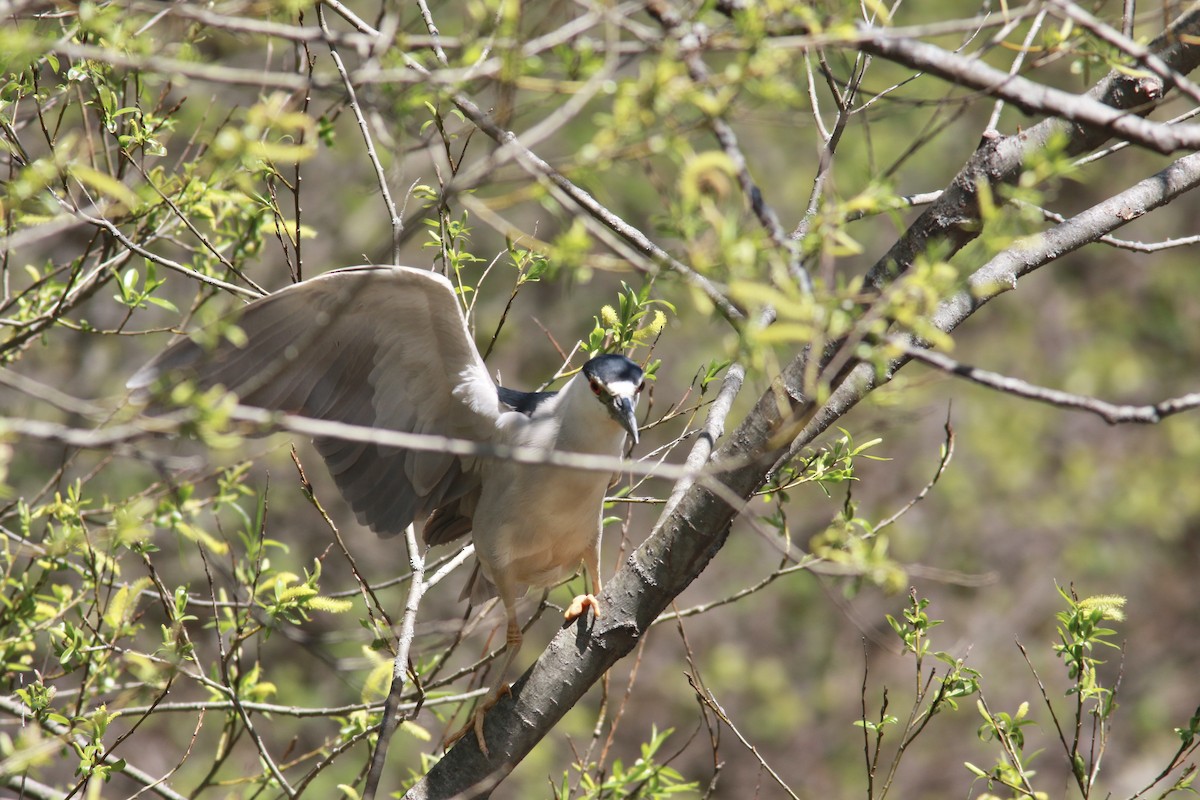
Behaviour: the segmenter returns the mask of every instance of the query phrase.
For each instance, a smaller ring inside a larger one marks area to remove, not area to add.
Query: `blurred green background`
[[[948,419],[954,429],[954,458],[930,493],[876,539],[879,573],[840,576],[826,566],[787,574],[740,600],[660,624],[500,787],[494,797],[549,797],[578,760],[633,763],[654,731],[674,730],[656,756],[704,790],[717,773],[713,797],[785,796],[763,768],[766,763],[801,797],[860,796],[866,792],[861,716],[876,717],[886,686],[890,712],[905,718],[913,697],[913,662],[884,618],[902,614],[909,588],[930,601],[934,646],[977,668],[989,707],[1013,713],[1026,700],[1037,724],[1025,730],[1039,786],[1055,797],[1075,791],[1030,664],[1069,717],[1068,681],[1053,651],[1061,587],[1128,598],[1101,680],[1120,689],[1102,766],[1104,792],[1130,797],[1166,766],[1199,699],[1195,677],[1200,637],[1194,582],[1200,562],[1200,416],[1184,413],[1153,426],[1121,426],[982,389],[914,364],[838,423],[856,441],[883,440],[855,462],[854,483],[793,488],[783,508],[791,543],[806,551],[851,500],[859,517],[877,523],[910,502],[935,475]],[[76,58],[77,77],[36,53],[60,36],[136,55],[140,25],[159,37],[151,53],[197,63],[295,74],[295,49],[180,17],[156,21],[149,6],[99,3],[57,19],[26,16],[1,23],[12,65],[1,111],[10,125],[5,227],[17,237],[59,210],[28,165],[55,161],[32,108],[40,105],[60,157],[106,166],[122,160],[87,138],[103,136],[99,84],[124,86],[118,105],[162,109],[161,154],[136,157],[258,284],[275,290],[290,280],[271,205],[296,218],[287,187],[294,159],[263,157],[261,142],[309,147],[300,163],[304,274],[390,259],[391,226],[355,121],[338,88],[316,93],[305,109],[299,95],[174,76],[167,69],[113,70]],[[768,281],[771,263],[763,233],[715,151],[703,103],[672,46],[634,47],[657,24],[639,8],[619,8],[619,24],[586,4],[430,3],[455,64],[467,64],[496,35],[533,39],[592,13],[587,45],[571,39],[534,57],[498,52],[503,67],[463,86],[508,129],[525,132],[586,90],[596,93],[534,150],[688,265],[720,281]],[[471,320],[482,348],[505,318],[489,367],[508,385],[532,390],[548,379],[626,284],[641,289],[646,276],[626,267],[546,187],[512,164],[491,171],[470,194],[449,195],[438,227],[438,183],[485,161],[493,147],[432,86],[397,82],[359,86],[390,188],[408,213],[431,207],[401,251],[401,263],[428,268],[470,252],[463,280],[481,284]],[[356,604],[347,614],[315,613],[247,642],[243,669],[257,663],[269,702],[320,709],[379,699],[380,664],[350,568],[299,487],[284,435],[213,449],[194,440],[138,441],[109,452],[9,436],[6,490],[0,509],[8,580],[43,569],[37,553],[68,527],[48,510],[22,528],[17,498],[43,508],[78,479],[95,507],[153,489],[154,503],[214,465],[252,461],[243,485],[266,500],[270,568],[301,574],[322,558],[321,594],[342,593]],[[1096,243],[1051,264],[984,308],[954,335],[954,358],[1035,383],[1123,403],[1147,403],[1193,391],[1200,352],[1200,282],[1193,247],[1143,254]],[[238,302],[160,268],[160,296],[175,306],[130,309],[110,280],[29,336],[40,309],[22,306],[46,277],[85,272],[122,252],[85,223],[4,249],[3,367],[128,418],[123,381],[171,339],[170,328],[209,324]],[[774,31],[820,19],[835,33],[854,19],[857,7],[832,3],[796,9],[764,4],[734,22],[706,6],[686,11],[712,29],[712,89],[766,198],[789,231],[804,216],[820,154],[806,74],[818,51],[768,47],[754,21]],[[831,213],[873,193],[917,194],[943,188],[975,149],[993,102],[922,75],[896,65],[873,60],[835,157],[824,206]],[[664,271],[650,293],[675,308],[649,357],[661,360],[646,420],[697,402],[696,378],[711,361],[744,358],[751,372],[730,420],[736,424],[798,342],[755,350],[676,277]],[[202,780],[220,747],[232,748],[207,796],[257,796],[258,757],[244,730],[221,712],[152,713],[118,753],[181,788]],[[962,762],[991,767],[998,749],[979,739],[974,696],[934,720],[905,754],[891,791],[908,799],[979,795],[984,789]],[[51,674],[67,717],[105,699],[109,710],[150,702],[163,675],[139,683],[137,661],[118,649],[121,680],[96,687],[85,670],[60,667],[62,629],[24,637],[11,608],[3,620],[6,642],[34,642],[5,668],[5,694]],[[502,614],[465,618],[462,569],[431,591],[419,613],[415,660],[424,667],[467,627],[444,675],[500,643]],[[675,602],[679,611],[733,596],[781,566],[780,543],[743,521],[707,570]],[[830,225],[815,274],[829,286],[861,276],[920,212],[917,208]],[[1068,217],[1170,163],[1131,148],[1038,185],[1043,204]],[[380,541],[353,522],[308,443],[296,441],[308,474],[368,581],[379,584],[408,571],[402,541]],[[137,523],[162,583],[205,599],[210,586],[195,540],[151,523],[148,512]],[[260,715],[257,723],[280,762],[328,753],[350,717]],[[393,740],[385,789],[396,790],[453,724],[432,704]],[[146,236],[161,225],[153,252],[234,281],[160,206],[154,218],[121,217],[120,228]],[[1037,65],[1032,78],[1082,93],[1108,69],[1093,40],[1084,37]],[[115,587],[145,576],[145,556],[130,548],[97,566],[90,543],[63,556],[78,569],[49,570],[44,584],[85,585],[87,572],[110,572]],[[228,509],[205,517],[207,534],[232,546],[207,558],[212,587],[237,595],[244,520]],[[607,576],[650,531],[658,505],[613,503],[604,549]],[[1120,230],[1122,239],[1150,242],[1196,234],[1197,200],[1188,196]],[[9,386],[0,387],[3,416],[89,427],[96,421]],[[1013,215],[950,261],[961,278],[1032,226]],[[758,756],[724,728],[716,748],[686,673],[698,674]],[[546,253],[554,268],[518,291],[506,241],[520,230],[517,246]],[[311,792],[328,797],[353,780],[367,757],[362,744],[315,777]],[[895,27],[975,15],[975,5],[900,6]],[[167,612],[143,596],[132,641],[153,653]],[[675,443],[667,460],[683,460],[678,417],[648,430],[635,458]],[[221,658],[206,609],[189,628],[200,662],[215,669]],[[558,614],[548,610],[526,635],[525,667],[555,632]],[[72,763],[55,764],[52,747],[34,761],[39,779],[70,785]],[[296,15],[243,2],[221,13],[298,24]],[[855,51],[847,45],[822,51],[838,81],[852,74]],[[212,699],[197,680],[179,680],[168,701]],[[6,759],[20,753],[20,720],[0,720]],[[1139,8],[1138,34],[1160,31],[1163,8]],[[425,34],[416,9],[403,8],[396,17],[405,36]],[[432,240],[463,219],[470,232],[444,251]],[[398,620],[406,591],[402,584],[378,592]],[[1005,109],[998,128],[1008,134],[1037,121]],[[827,126],[835,110],[823,78],[812,81]],[[609,66],[599,50],[607,35],[630,46]],[[153,462],[161,456],[207,466],[180,475]],[[671,484],[654,478],[631,493],[665,499]],[[402,38],[378,65],[401,70],[407,48]],[[135,789],[115,776],[97,796],[128,796]],[[117,174],[150,202],[144,181],[127,165]],[[310,51],[323,74],[331,74],[327,47],[317,41]],[[1006,67],[1013,48],[993,47],[982,57]],[[951,49],[967,38],[958,33],[924,38]],[[763,499],[748,512],[767,517],[780,509]],[[1188,107],[1182,100],[1154,113],[1161,120]],[[1107,2],[1096,10],[1111,22],[1121,5]],[[196,496],[209,496],[215,481],[199,479]],[[587,83],[607,68],[611,86]],[[239,500],[252,521],[257,497]],[[112,529],[103,515],[83,530]],[[1005,37],[1019,44],[1028,20]]]

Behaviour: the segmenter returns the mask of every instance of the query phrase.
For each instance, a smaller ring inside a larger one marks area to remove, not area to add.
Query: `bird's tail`
[[[471,575],[463,589],[458,600],[468,599],[473,606],[478,607],[488,600],[498,596],[498,591],[496,587],[482,572],[478,560],[476,560]]]

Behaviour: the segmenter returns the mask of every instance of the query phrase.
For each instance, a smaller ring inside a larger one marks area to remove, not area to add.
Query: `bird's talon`
[[[485,712],[481,709],[474,717],[474,730],[479,748],[485,758],[490,758],[490,753],[485,740],[483,727]]]
[[[585,615],[587,608],[591,607],[594,613],[597,618],[601,618],[600,605],[596,597],[591,594],[583,594],[575,597],[564,613],[564,618],[568,623]]]
[[[443,743],[443,751],[448,750],[469,732],[474,731],[479,748],[485,757],[490,757],[490,753],[485,740],[483,728],[484,717],[490,709],[496,705],[503,696],[511,694],[511,685],[506,682],[496,688],[487,696],[480,701],[463,727],[446,737]]]
[[[446,736],[442,743],[443,751],[447,751],[462,738],[470,727],[470,720],[467,725],[454,732]]]

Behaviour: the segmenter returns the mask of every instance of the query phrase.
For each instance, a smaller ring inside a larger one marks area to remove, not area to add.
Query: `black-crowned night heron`
[[[622,355],[592,357],[560,391],[526,393],[495,385],[474,345],[452,285],[442,276],[413,268],[366,266],[333,271],[291,286],[246,306],[235,320],[246,338],[240,347],[226,341],[207,349],[187,339],[176,343],[130,378],[129,387],[143,394],[162,377],[183,376],[203,387],[224,385],[246,405],[365,426],[548,451],[620,456],[627,434],[637,443],[636,403],[643,386],[643,370]],[[530,586],[550,587],[585,565],[593,591],[575,598],[565,614],[569,620],[584,615],[589,606],[599,616],[601,514],[609,473],[395,448],[323,437],[314,443],[359,521],[384,536],[397,534],[418,518],[426,518],[422,536],[428,545],[443,544],[471,532],[477,564],[463,594],[475,603],[499,595],[507,617],[507,646],[498,681],[456,738],[473,727],[484,753],[483,715],[507,689],[506,674],[523,640],[514,607]]]

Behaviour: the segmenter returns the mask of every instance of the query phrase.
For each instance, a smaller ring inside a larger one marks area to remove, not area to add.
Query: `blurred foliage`
[[[681,462],[734,361],[748,372],[727,427],[731,432],[759,398],[787,403],[775,376],[797,351],[847,343],[845,361],[805,376],[805,393],[825,400],[841,366],[860,360],[891,379],[896,337],[908,336],[968,363],[1079,394],[1132,403],[1191,393],[1200,352],[1200,283],[1191,249],[1155,245],[1195,234],[1196,201],[1188,195],[1121,231],[1127,241],[1092,245],[1026,277],[951,337],[931,317],[988,258],[1034,244],[1040,231],[1162,168],[1167,160],[1131,146],[1092,163],[1071,158],[1061,136],[1031,154],[1012,184],[979,187],[978,238],[954,254],[934,244],[874,297],[864,276],[916,216],[911,196],[943,188],[973,151],[995,107],[989,97],[856,50],[862,20],[980,59],[1068,91],[1084,92],[1108,70],[1144,74],[1108,32],[1055,15],[970,22],[981,9],[969,4],[699,3],[677,7],[685,26],[671,31],[643,8],[482,0],[413,4],[46,2],[11,3],[0,26],[0,223],[0,665],[0,779],[9,792],[51,796],[358,796],[391,672],[395,630],[410,579],[400,544],[359,531],[309,449],[293,465],[282,437],[248,440],[224,393],[169,386],[170,414],[147,418],[129,404],[122,382],[179,330],[238,339],[238,328],[215,323],[238,302],[336,266],[399,259],[450,275],[490,366],[530,386],[561,380],[593,353],[623,351],[647,366],[646,459]],[[620,667],[496,791],[503,797],[827,796],[1053,796],[1067,786],[1082,797],[1190,791],[1200,727],[1194,576],[1200,565],[1200,417],[1186,414],[1137,430],[1006,396],[912,366],[769,477],[715,561]],[[463,614],[457,571],[424,602],[386,788],[393,791],[425,774],[491,661],[499,614]],[[617,483],[606,511],[606,564],[619,566],[650,529],[670,484],[642,478]],[[489,138],[455,102],[461,92],[536,153],[554,174]],[[562,588],[523,607],[531,642],[549,639]],[[748,199],[744,178],[779,217],[787,242],[776,242]],[[1167,7],[1139,8],[1133,31],[1140,42],[1161,33]],[[554,175],[587,190],[609,216],[582,211]],[[1037,122],[1005,106],[996,128],[1013,133]],[[1119,31],[1121,3],[1088,8]],[[625,224],[656,243],[668,257],[640,250]],[[745,313],[729,320],[705,283]],[[713,134],[720,121],[739,137],[736,151]],[[1152,118],[1193,111],[1183,98]],[[688,59],[699,52],[708,73],[699,80]],[[431,552],[430,574],[455,555]],[[805,292],[793,256],[812,277]]]

